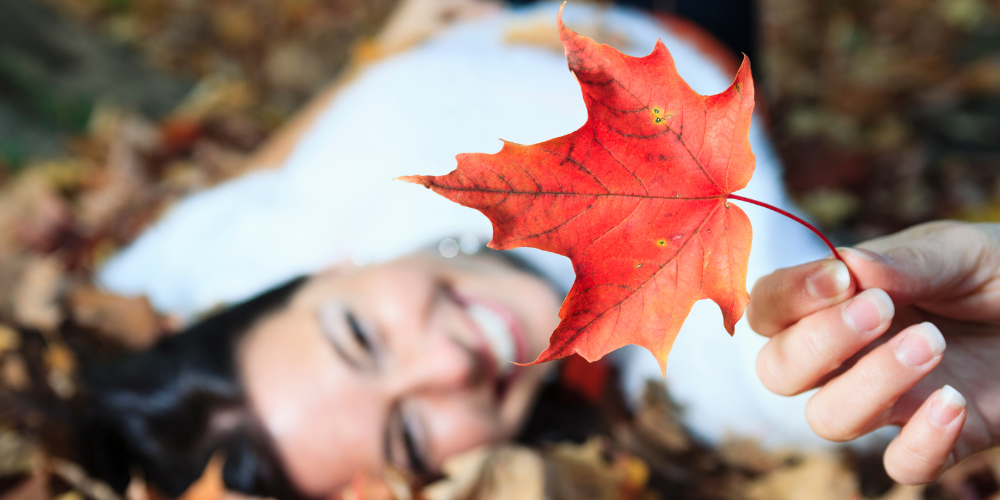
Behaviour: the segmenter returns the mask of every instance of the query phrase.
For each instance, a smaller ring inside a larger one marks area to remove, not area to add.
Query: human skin
[[[450,259],[424,252],[381,265],[339,265],[310,279],[285,308],[259,321],[239,347],[238,358],[240,372],[253,412],[273,440],[288,475],[304,495],[328,498],[360,472],[375,473],[387,465],[414,472],[438,470],[446,457],[479,445],[511,439],[523,422],[548,366],[516,367],[482,335],[488,326],[476,321],[470,304],[488,304],[515,323],[521,334],[501,326],[498,331],[523,339],[519,362],[529,361],[543,349],[558,320],[559,297],[553,288],[533,274],[521,271],[494,255],[460,256]],[[348,311],[358,327],[352,327]],[[497,391],[506,380],[506,390]]]
[[[815,433],[832,441],[848,441],[886,425],[899,425],[902,429],[885,451],[884,462],[888,474],[899,483],[916,484],[933,481],[958,460],[1000,443],[1000,225],[962,223],[946,221],[925,224],[840,251],[847,265],[831,258],[777,271],[759,280],[753,288],[747,314],[751,328],[770,339],[758,355],[757,372],[766,387],[777,394],[792,395],[820,386],[806,406],[806,418]]]

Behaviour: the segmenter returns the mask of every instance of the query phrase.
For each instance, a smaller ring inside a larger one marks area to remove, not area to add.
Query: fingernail
[[[894,306],[888,295],[882,289],[870,289],[861,293],[845,306],[842,313],[846,324],[861,333],[868,333],[877,329],[894,314]]]
[[[806,280],[806,286],[809,293],[816,299],[826,299],[836,297],[848,289],[850,282],[850,274],[846,265],[842,262],[838,260],[829,260],[822,263],[822,267],[808,276]]]
[[[949,385],[945,385],[932,403],[929,412],[929,420],[936,425],[943,427],[947,426],[960,416],[967,406],[967,401],[959,392]]]
[[[944,352],[946,345],[945,341],[939,329],[933,324],[925,322],[910,329],[906,335],[895,349],[895,354],[898,360],[906,366],[911,367],[921,366]]]
[[[838,247],[837,250],[842,254],[846,253],[853,255],[862,260],[868,262],[886,262],[886,259],[882,255],[867,249],[859,248]]]

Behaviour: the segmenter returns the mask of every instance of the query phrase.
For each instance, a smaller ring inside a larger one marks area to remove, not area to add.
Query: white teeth
[[[498,371],[503,375],[510,371],[514,366],[510,361],[514,360],[515,354],[515,347],[511,332],[504,318],[490,308],[476,304],[469,304],[467,310],[469,315],[483,333],[493,353],[496,357]]]

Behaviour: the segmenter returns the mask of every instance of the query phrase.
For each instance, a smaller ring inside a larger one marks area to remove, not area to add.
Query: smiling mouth
[[[455,299],[463,309],[478,341],[477,349],[482,360],[494,375],[496,396],[501,399],[512,382],[523,369],[515,363],[526,363],[526,353],[525,336],[521,325],[506,308],[491,301],[476,297],[460,296],[456,294]]]

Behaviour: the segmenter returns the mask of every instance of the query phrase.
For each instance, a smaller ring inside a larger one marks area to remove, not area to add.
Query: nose
[[[392,392],[399,394],[419,392],[436,393],[460,391],[470,389],[479,384],[481,368],[475,351],[461,342],[458,336],[444,331],[431,331],[423,334],[423,338],[417,337],[408,349],[397,358],[397,365],[393,371]]]

